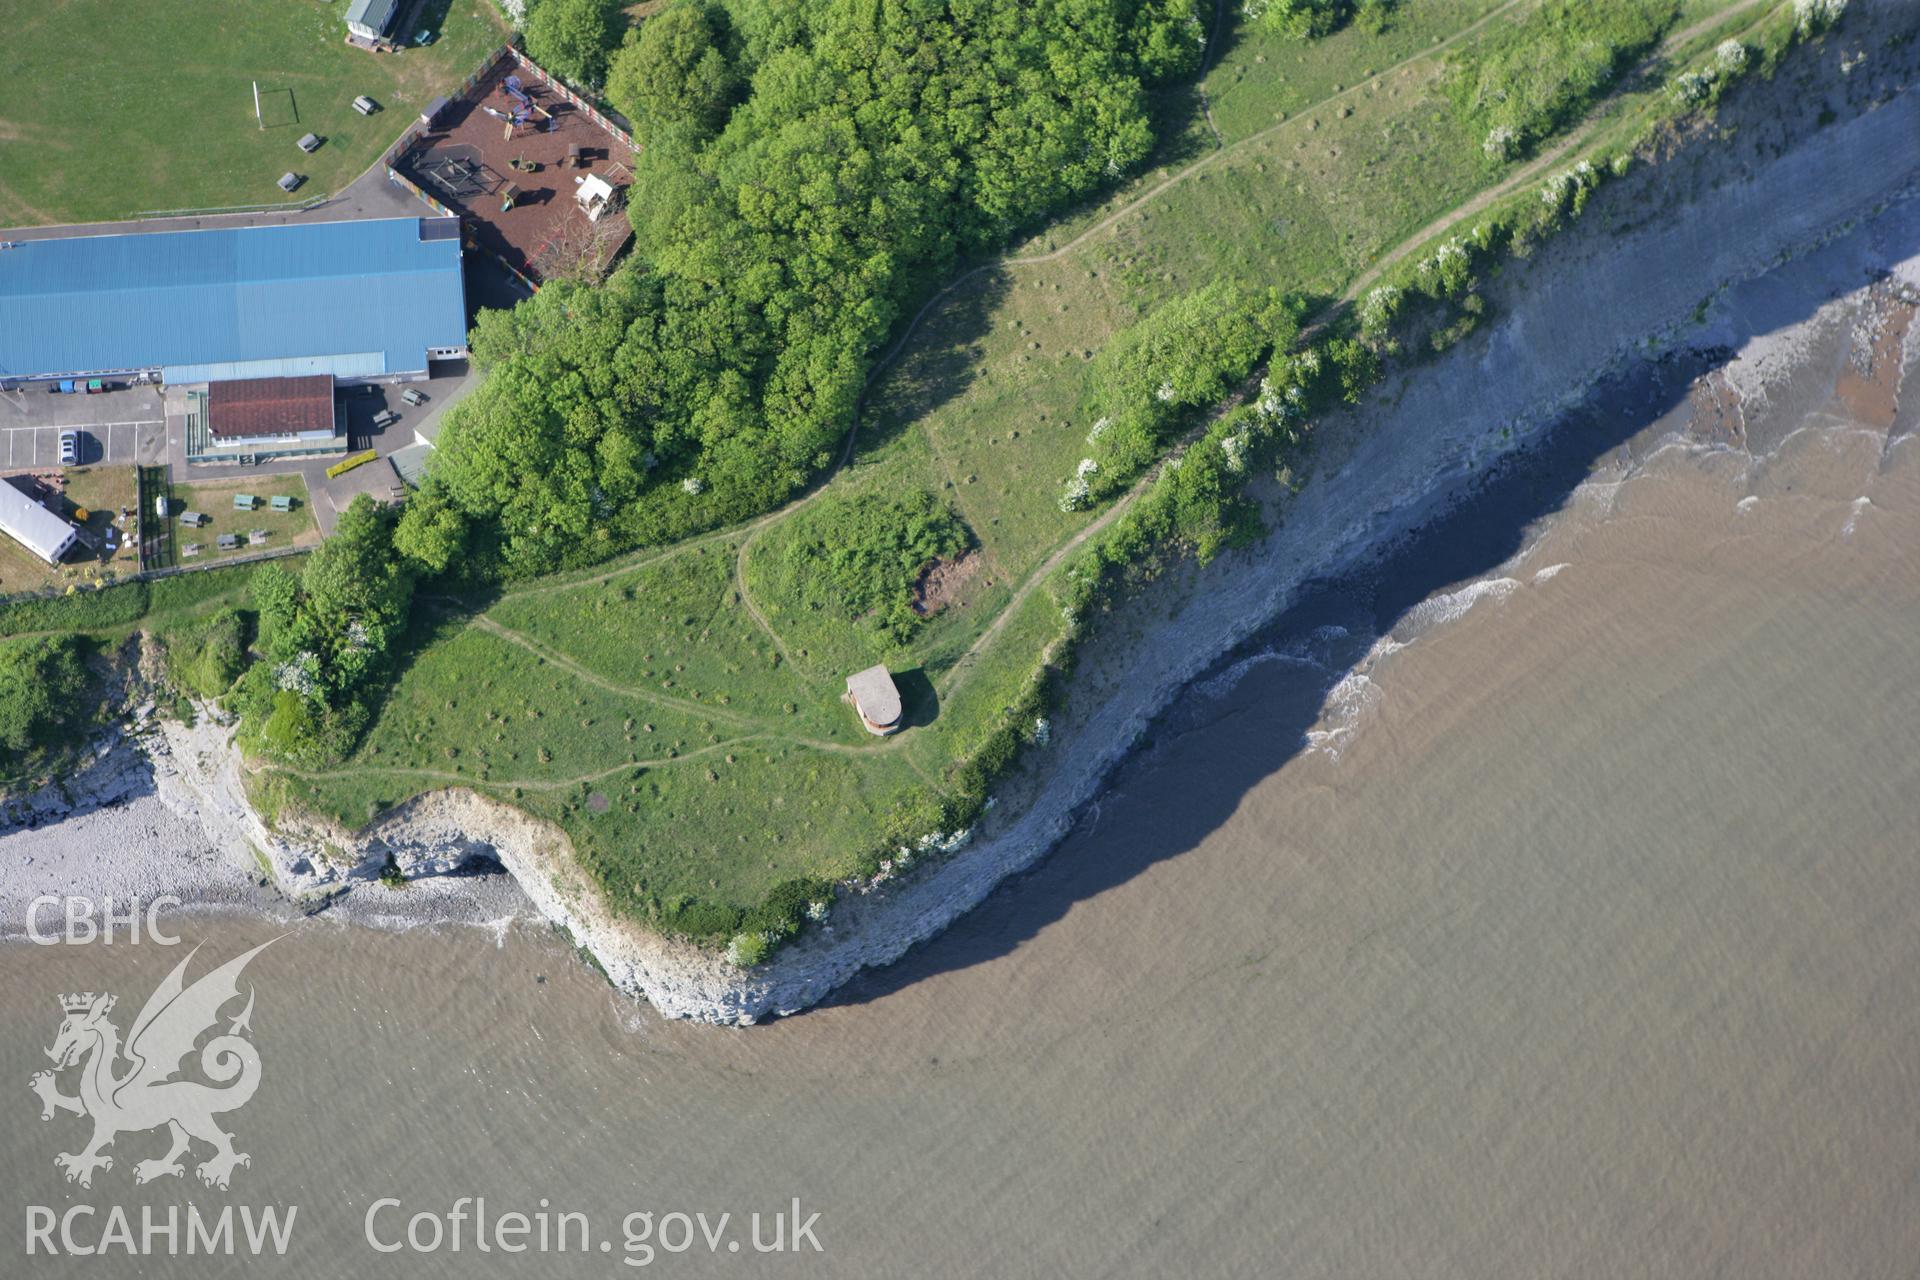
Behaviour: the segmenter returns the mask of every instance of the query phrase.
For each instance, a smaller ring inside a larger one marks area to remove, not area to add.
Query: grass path
[[[471,626],[525,649],[547,663],[582,681],[613,694],[647,701],[694,716],[724,721],[742,727],[750,727],[755,723],[751,717],[696,701],[658,693],[642,687],[623,684],[602,676],[570,657],[550,648],[542,643],[487,616],[481,615],[472,620]]]
[[[1285,119],[1203,156],[1122,205],[1062,245],[1043,253],[1004,257],[972,267],[947,284],[916,313],[901,336],[876,364],[868,385],[900,354],[926,315],[961,286],[984,274],[1012,267],[1038,265],[1059,260],[1110,229],[1148,203],[1227,156],[1262,141],[1298,122],[1303,116],[1361,92],[1366,87],[1422,61],[1436,57],[1529,0],[1510,0],[1445,40],[1288,115]]]
[[[965,286],[991,272],[1055,262],[1090,244],[1132,214],[1226,156],[1263,141],[1307,116],[1417,63],[1437,57],[1528,2],[1510,0],[1442,41],[1342,90],[1289,114],[1288,118],[1208,153],[1121,205],[1065,243],[1043,253],[1004,257],[966,269],[926,301],[870,372],[865,388],[871,390],[913,339],[928,313]],[[560,670],[606,692],[729,724],[739,730],[760,729],[681,755],[620,765],[564,780],[487,781],[482,785],[560,791],[637,767],[659,767],[696,758],[747,741],[775,741],[845,756],[893,753],[909,745],[904,736],[851,745],[767,730],[751,716],[609,679],[482,612],[468,624],[520,646]],[[864,404],[857,408],[838,457],[799,497],[754,519],[619,559],[584,577],[532,583],[502,592],[503,599],[577,590],[649,567],[694,548],[725,539],[739,539],[730,576],[739,600],[754,624],[773,643],[783,662],[811,687],[816,681],[795,664],[784,640],[752,596],[746,577],[746,558],[764,531],[819,498],[854,459]],[[1029,572],[989,623],[942,677],[938,691],[944,701],[960,688],[1033,594],[1068,558],[1124,515],[1170,462],[1259,384],[1261,369],[1101,513],[1056,546]],[[1613,100],[1608,98],[1554,146],[1496,184],[1477,193],[1383,253],[1306,330],[1318,330],[1339,307],[1349,304],[1389,267],[1431,239],[1484,211],[1590,140]],[[1780,0],[1741,0],[1668,37],[1635,71],[1641,74],[1660,56],[1740,14],[1760,8],[1772,13]],[[288,772],[309,781],[339,780],[367,773],[422,778],[457,785],[476,785],[471,776],[409,766],[365,766],[323,773]],[[910,755],[907,759],[924,778],[925,772]]]
[[[309,771],[276,765],[279,771],[309,782],[349,780],[370,775],[424,778],[459,786],[496,788],[509,787],[542,792],[562,791],[636,769],[656,767],[692,760],[747,742],[763,739],[772,735],[752,734],[729,739],[674,756],[625,762],[600,770],[564,779],[480,779],[469,775],[409,766],[364,765],[348,769]]]
[[[943,697],[959,682],[959,674],[997,637],[1032,592],[1093,536],[1112,524],[1156,479],[1163,468],[1204,432],[1220,413],[1243,401],[1266,372],[1263,365],[1206,421],[1193,429],[1099,517],[1058,545],[1015,591],[999,614],[949,671]],[[1540,172],[1589,140],[1606,112],[1604,102],[1563,140],[1493,187],[1487,188],[1394,246],[1356,280],[1303,331],[1303,337],[1321,327],[1338,307],[1352,303],[1388,267],[1434,237],[1474,217],[1539,176]],[[1742,0],[1663,40],[1659,48],[1635,70],[1641,73],[1661,56],[1740,13],[1763,7],[1767,10],[1742,30],[1750,30],[1778,7],[1779,0]],[[1134,206],[1129,206],[1054,252],[1039,258],[1011,259],[1013,264],[1053,260],[1111,224]],[[1512,8],[1510,3],[1461,32],[1462,36]],[[1298,119],[1299,112],[1287,121],[1242,140],[1247,143]],[[1386,75],[1430,54],[1423,53],[1379,74]],[[1142,197],[1143,201],[1173,185],[1176,176]],[[1214,157],[1209,156],[1185,172],[1189,174]]]
[[[659,693],[645,687],[626,684],[601,675],[573,659],[487,616],[478,616],[470,625],[522,648],[573,677],[613,695],[647,701],[690,715],[725,722],[741,729],[757,728],[761,723],[749,715]],[[899,750],[911,740],[897,735],[860,744],[839,743],[769,730],[730,740],[769,739],[842,755],[866,755]],[[428,772],[395,765],[395,772]],[[349,770],[339,776],[350,776]]]
[[[1383,272],[1417,248],[1465,220],[1477,216],[1591,138],[1614,100],[1611,96],[1596,106],[1567,136],[1508,177],[1447,212],[1382,255],[1349,286],[1339,301],[1350,303],[1377,280]],[[1744,35],[1779,7],[1779,0],[1738,0],[1733,4],[1663,39],[1657,50],[1634,69],[1633,75],[1643,74],[1657,59],[1738,15],[1763,6],[1766,11],[1741,28]]]

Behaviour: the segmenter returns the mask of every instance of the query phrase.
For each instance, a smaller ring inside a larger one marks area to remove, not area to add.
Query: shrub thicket
[[[723,25],[710,10],[676,6],[648,20],[616,60],[616,105],[635,114],[650,142],[629,199],[636,240],[631,260],[600,290],[555,283],[509,313],[483,313],[471,346],[486,380],[448,414],[428,483],[441,496],[407,515],[401,546],[425,545],[413,525],[433,517],[440,560],[459,558],[512,576],[539,573],[770,509],[827,463],[852,418],[874,351],[910,301],[962,256],[983,251],[1136,165],[1152,146],[1145,87],[1198,68],[1203,35],[1194,0],[967,0],[800,6],[741,0]],[[640,71],[665,79],[643,89]]]
[[[276,563],[258,570],[251,583],[252,602],[259,616],[258,647],[263,656],[235,686],[235,700],[251,743],[278,758],[307,767],[331,763],[343,757],[356,743],[389,676],[393,649],[406,626],[413,587],[413,570],[393,547],[393,513],[362,495],[343,513],[332,536],[307,558],[298,579]]]
[[[871,629],[884,642],[905,643],[922,622],[912,607],[913,589],[922,571],[934,561],[958,555],[971,541],[967,528],[955,512],[923,490],[885,494],[873,493],[827,497],[792,515],[773,574],[779,594],[806,609],[862,629]]]
[[[249,626],[248,617],[231,606],[174,628],[164,636],[169,672],[175,684],[204,699],[215,699],[225,694],[246,667]]]
[[[86,695],[91,680],[85,666],[82,642],[76,635],[0,640],[0,776],[11,776],[31,768],[50,751],[75,744],[73,740],[91,722]]]
[[[1448,92],[1457,113],[1482,141],[1488,157],[1497,161],[1520,155],[1541,139],[1572,122],[1672,25],[1678,13],[1678,0],[1610,0],[1605,4],[1581,0],[1547,0],[1520,22],[1504,26],[1450,59]]]

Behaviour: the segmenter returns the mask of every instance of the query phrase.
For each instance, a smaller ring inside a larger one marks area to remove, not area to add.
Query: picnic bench
[[[263,545],[268,541],[268,531],[263,529],[255,529],[249,532],[249,543],[256,546]]]
[[[182,556],[187,558],[196,557],[202,552],[202,544],[198,543],[186,543],[182,548]]]

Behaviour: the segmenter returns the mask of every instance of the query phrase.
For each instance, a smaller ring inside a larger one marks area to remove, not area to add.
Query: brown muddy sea
[[[78,1116],[41,1120],[27,1077],[45,1066],[66,991],[118,992],[122,1027],[187,947],[8,945],[0,1001],[0,1117],[7,1225],[0,1275],[574,1277],[651,1273],[748,1276],[1915,1276],[1920,1264],[1920,453],[1899,394],[1913,307],[1888,282],[1834,302],[1784,338],[1623,376],[1585,412],[1630,420],[1502,559],[1408,599],[1488,518],[1470,507],[1351,582],[1334,583],[1192,691],[1055,854],[942,936],[813,1012],[744,1031],[668,1023],[619,995],[539,926],[384,931],[317,920],[295,925],[248,969],[263,1076],[256,1098],[223,1120],[251,1160],[222,1192],[186,1176],[135,1186],[132,1165],[166,1146],[162,1132],[125,1133],[89,1189],[64,1182],[53,1158],[86,1138]],[[296,1209],[284,1256],[212,1255],[126,1257],[110,1235],[117,1206],[137,1247],[148,1212]],[[262,921],[202,914],[181,923],[199,971],[281,931]],[[454,1252],[447,1213],[461,1197],[484,1198],[493,1248],[479,1253],[470,1205]],[[799,1252],[761,1253],[780,1211],[814,1222]],[[539,1221],[580,1213],[562,1251],[538,1250]],[[496,1228],[509,1212],[528,1215],[527,1252],[506,1252]]]

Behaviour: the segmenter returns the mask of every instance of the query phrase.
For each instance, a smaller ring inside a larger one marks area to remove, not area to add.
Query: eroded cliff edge
[[[557,829],[466,790],[420,796],[352,835],[293,823],[271,832],[245,804],[239,762],[217,730],[162,726],[156,748],[172,787],[222,839],[247,841],[266,852],[283,890],[311,902],[378,875],[390,862],[405,876],[432,875],[491,860],[511,871],[536,907],[592,953],[613,982],[674,1016],[737,1024],[814,1004],[862,968],[887,963],[979,903],[999,882],[1043,857],[1179,690],[1288,606],[1305,581],[1350,570],[1385,545],[1415,532],[1507,456],[1537,444],[1598,379],[1660,352],[1689,347],[1739,351],[1768,329],[1886,271],[1920,277],[1920,99],[1910,92],[1915,44],[1886,45],[1884,22],[1855,21],[1796,59],[1773,82],[1746,88],[1633,177],[1602,189],[1580,222],[1489,289],[1497,320],[1436,362],[1393,374],[1357,409],[1318,425],[1320,443],[1306,487],[1283,500],[1283,523],[1263,543],[1164,588],[1180,594],[1177,616],[1146,602],[1097,639],[1073,681],[1051,745],[1010,782],[969,848],[863,892],[843,893],[826,925],[810,929],[761,967],[744,972],[713,953],[656,936],[605,909]],[[1870,6],[1883,20],[1900,6]]]

